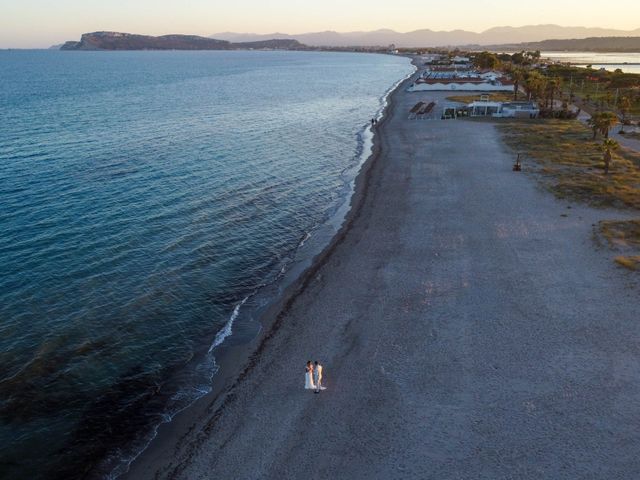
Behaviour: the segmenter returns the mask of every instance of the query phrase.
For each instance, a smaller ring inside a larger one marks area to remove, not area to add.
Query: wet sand
[[[531,174],[511,172],[513,156],[500,142],[499,134],[491,122],[407,120],[407,112],[417,102],[437,95],[406,92],[401,88],[393,94],[393,104],[377,135],[379,154],[370,160],[360,177],[349,223],[311,271],[270,314],[252,357],[237,356],[244,370],[224,377],[227,390],[184,412],[170,430],[131,466],[130,479],[280,479],[315,478],[552,479],[601,478],[636,479],[640,468],[640,298],[637,278],[616,266],[593,242],[593,226],[598,220],[629,216],[621,212],[598,210],[557,200],[539,187]],[[304,389],[304,362],[317,359],[324,364],[325,391],[318,395]]]

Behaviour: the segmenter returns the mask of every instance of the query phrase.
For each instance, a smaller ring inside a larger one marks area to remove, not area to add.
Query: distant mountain
[[[539,25],[535,26],[511,27],[496,27],[488,30],[482,33],[483,41],[478,44],[538,42],[550,39],[556,39],[560,40],[571,39],[582,39],[592,37],[609,37],[632,36],[640,36],[640,28],[628,31],[612,29],[579,27],[565,27],[554,25]]]
[[[483,47],[490,50],[505,51],[537,50],[546,51],[580,51],[603,52],[640,52],[640,37],[590,37],[582,39],[565,39],[561,40],[555,39],[538,42],[532,42],[522,43],[487,46]]]
[[[81,41],[68,41],[59,48],[63,50],[224,50],[247,49],[287,49],[285,50],[304,48],[298,41],[291,39],[272,39],[247,42],[234,42],[192,35],[166,35],[158,37],[116,32],[94,32],[81,35]]]
[[[640,29],[628,32],[596,28],[574,27],[562,27],[554,25],[539,25],[519,27],[497,27],[478,33],[461,30],[445,31],[419,30],[403,33],[385,29],[368,32],[356,32],[340,33],[331,31],[293,35],[278,33],[262,35],[225,32],[214,35],[215,38],[190,35],[177,35],[151,36],[114,32],[96,32],[83,34],[80,41],[70,41],[61,46],[60,50],[223,50],[246,49],[280,49],[289,50],[304,49],[308,46],[337,47],[387,46],[394,43],[397,47],[432,47],[463,46],[467,48],[547,50],[636,51],[640,51],[639,41]]]
[[[566,27],[555,25],[534,25],[518,27],[495,27],[480,33],[462,30],[440,31],[425,29],[402,33],[387,29],[365,32],[352,32],[342,33],[330,31],[292,35],[280,33],[276,33],[265,35],[246,33],[221,32],[210,37],[235,42],[258,41],[268,39],[294,39],[311,46],[341,47],[354,46],[387,46],[394,43],[397,47],[434,47],[438,46],[483,45],[512,44],[526,42],[537,42],[548,39],[578,39],[590,37],[640,36],[640,28],[630,31],[599,28],[575,27]]]

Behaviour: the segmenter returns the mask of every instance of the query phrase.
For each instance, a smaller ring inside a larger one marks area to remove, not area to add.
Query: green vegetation
[[[628,220],[626,221],[603,221],[599,222],[598,229],[601,236],[607,241],[610,248],[624,254],[614,258],[615,262],[628,269],[636,271],[640,270],[640,239],[640,220]]]
[[[581,108],[591,113],[607,110],[619,113],[623,122],[638,122],[640,115],[640,74],[625,73],[620,70],[612,72],[602,70],[558,64],[542,65],[542,61],[540,51],[523,51],[510,54],[485,52],[470,54],[476,67],[483,68],[500,69],[509,74],[514,81],[515,90],[523,89],[529,99],[538,101],[542,109],[541,116],[566,118],[562,115],[555,115],[552,109],[557,109],[556,100],[562,105],[561,110],[566,110],[570,104],[576,104]]]
[[[628,121],[628,116],[633,106],[632,102],[629,97],[623,96],[620,100],[618,108],[622,117],[621,122],[622,120],[622,125],[620,133],[624,133],[624,126]]]
[[[615,262],[624,267],[631,270],[636,271],[640,270],[640,256],[618,256],[614,259]]]
[[[540,116],[544,118],[559,118],[563,119],[574,118],[577,114],[570,111],[568,98],[563,97],[563,80],[559,77],[546,75],[543,70],[526,66],[518,65],[512,62],[503,65],[504,70],[510,75],[514,82],[514,98],[519,90],[524,90],[527,99],[538,102],[540,109]],[[560,107],[558,108],[558,101],[560,101]]]
[[[609,138],[609,132],[611,128],[617,124],[618,119],[616,115],[612,112],[598,112],[593,114],[587,122],[593,133],[593,140],[595,140],[598,133],[602,134],[606,140]]]
[[[636,255],[640,252],[640,220],[630,220],[626,221],[601,221],[598,226],[600,235],[607,241],[610,248],[625,254],[615,257],[615,262],[624,267],[631,270],[640,270],[640,255]]]
[[[539,171],[552,191],[560,198],[571,198],[585,201],[595,206],[640,209],[640,154],[627,149],[616,151],[611,147],[610,171],[609,175],[604,175],[603,151],[600,143],[591,140],[591,133],[588,128],[578,122],[555,120],[542,121],[511,121],[499,124],[505,142],[516,151],[534,160],[540,166]]]
[[[498,55],[498,59],[505,65],[509,65],[509,64],[513,67],[517,66],[524,67],[535,65],[539,63],[541,59],[541,54],[540,50],[530,51],[523,50],[512,54],[503,53]]]
[[[500,66],[501,62],[497,54],[485,51],[475,55],[473,61],[474,65],[479,68],[486,69],[495,69]]]
[[[623,124],[636,123],[640,122],[640,74],[625,73],[620,70],[612,72],[590,68],[576,67],[565,64],[550,64],[546,65],[539,50],[530,51],[524,50],[511,54],[506,53],[478,52],[465,52],[457,49],[452,51],[434,51],[434,53],[469,56],[476,67],[502,70],[514,80],[514,92],[525,90],[527,99],[537,101],[541,107],[541,116],[549,118],[568,118],[569,105],[575,105],[591,114],[606,110],[619,114]]]
[[[599,229],[600,233],[607,241],[611,248],[622,249],[636,248],[640,249],[640,220],[629,220],[627,221],[603,221],[599,222]]]
[[[605,138],[605,139],[600,147],[603,153],[604,171],[605,174],[609,174],[610,166],[613,154],[613,152],[619,149],[619,145],[616,141],[609,138]],[[607,135],[608,137],[608,130]]]
[[[640,153],[627,149],[619,149],[617,143],[611,139],[606,139],[601,143],[593,140],[591,130],[579,122],[555,120],[537,121],[512,121],[497,124],[505,141],[512,149],[535,161],[543,183],[559,197],[583,201],[598,207],[613,207],[640,210]],[[615,262],[631,270],[640,270],[640,220],[600,221],[598,231],[611,248],[623,254],[616,257]]]
[[[538,51],[522,51],[512,54],[468,53],[477,68],[500,69],[510,76],[514,83],[514,93],[494,93],[488,98],[493,101],[509,101],[513,99],[524,99],[536,101],[540,108],[540,117],[548,120],[505,120],[497,122],[505,141],[514,151],[524,155],[525,162],[532,160],[530,168],[538,172],[543,183],[560,198],[583,201],[597,207],[609,207],[640,210],[640,153],[624,148],[608,136],[610,129],[621,123],[620,132],[630,137],[640,136],[631,129],[625,132],[625,125],[640,124],[640,74],[629,74],[618,70],[611,72],[558,64],[545,65]],[[600,222],[600,233],[607,241],[610,247],[618,251],[615,261],[626,268],[640,271],[640,220]],[[567,120],[578,116],[573,105],[589,113],[592,117],[587,126],[581,123]],[[450,101],[469,103],[480,99],[480,95],[454,95],[446,99]]]
[[[524,67],[536,64],[540,61],[541,55],[540,50],[536,51],[523,51],[512,54],[503,53],[499,54],[486,51],[468,55],[470,55],[475,66],[479,68],[487,68],[491,69],[504,68],[516,68],[516,66]]]
[[[619,112],[624,121],[632,121],[627,117],[640,115],[640,74],[625,73],[620,70],[612,72],[587,68],[558,65],[549,65],[544,73],[548,76],[561,78],[563,84],[562,93],[570,103],[577,103],[586,110],[593,112],[607,109]]]

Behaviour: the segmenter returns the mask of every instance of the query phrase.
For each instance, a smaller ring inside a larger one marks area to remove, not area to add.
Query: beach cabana
[[[540,112],[538,105],[534,102],[507,102],[502,104],[501,115],[502,117],[515,118],[537,118]]]
[[[502,103],[500,102],[482,101],[475,101],[469,104],[467,108],[471,117],[492,116],[498,115],[501,111]]]

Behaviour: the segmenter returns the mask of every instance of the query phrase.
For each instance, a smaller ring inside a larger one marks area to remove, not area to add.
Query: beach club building
[[[495,116],[501,111],[502,106],[502,102],[482,101],[478,101],[470,103],[466,109],[470,117]]]
[[[466,107],[469,117],[480,117],[489,116],[503,118],[537,118],[540,112],[538,105],[534,102],[494,102],[481,100],[473,102]]]
[[[540,112],[538,105],[534,102],[517,102],[507,102],[502,104],[501,112],[501,116],[505,118],[537,118]]]
[[[414,83],[409,86],[408,91],[412,92],[429,91],[484,91],[488,92],[503,91],[512,91],[514,87],[513,82],[499,73],[491,71],[481,72],[470,70],[459,70],[455,68],[433,68],[425,71]]]
[[[446,80],[418,80],[408,88],[408,91],[414,92],[425,91],[485,91],[489,92],[502,91],[512,91],[514,86],[497,81],[490,81],[474,79],[450,79]]]

